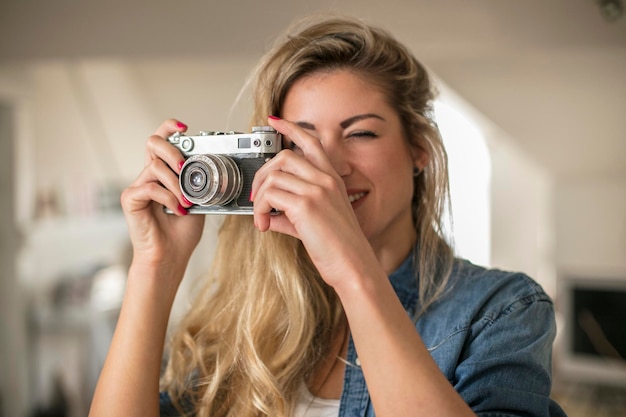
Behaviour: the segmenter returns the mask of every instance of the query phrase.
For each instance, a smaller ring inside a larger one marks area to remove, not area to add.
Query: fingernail
[[[281,120],[281,118],[276,116],[270,115],[268,117],[273,120]]]
[[[181,195],[184,204],[188,206],[190,206],[194,204],[191,202],[183,195],[182,197]]]
[[[185,130],[188,128],[187,125],[181,122],[177,122],[176,124],[178,128]]]
[[[188,211],[180,204],[178,204],[178,211],[183,215],[187,215],[188,213]]]
[[[252,191],[250,192],[249,201],[252,202],[253,200],[253,193]]]
[[[178,166],[178,170],[179,172],[181,171],[183,166],[185,162],[185,160],[183,160],[179,162]]]

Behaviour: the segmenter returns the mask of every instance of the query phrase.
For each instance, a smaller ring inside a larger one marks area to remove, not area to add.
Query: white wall
[[[18,225],[20,201],[24,201],[24,194],[19,187],[20,178],[29,178],[29,172],[20,173],[16,169],[20,164],[22,156],[28,152],[24,139],[28,137],[29,113],[28,104],[29,86],[19,68],[0,68],[0,145],[2,149],[0,156],[0,194],[2,198],[0,205],[0,298],[0,389],[0,415],[14,416],[24,416],[29,409],[29,372],[27,316],[25,304],[27,297],[18,279],[18,265],[16,261],[22,237]]]
[[[491,159],[485,138],[478,125],[466,111],[467,104],[445,89],[435,103],[435,117],[447,152],[452,216],[453,220],[452,225],[447,226],[446,233],[452,236],[451,242],[457,256],[467,259],[476,264],[487,266],[491,265]]]
[[[556,296],[556,278],[554,252],[555,230],[553,216],[553,196],[554,184],[548,173],[516,145],[514,139],[478,111],[442,81],[438,81],[439,89],[445,102],[451,105],[467,119],[459,135],[463,141],[463,129],[467,131],[467,140],[475,147],[487,147],[479,152],[471,151],[445,140],[446,129],[441,129],[447,146],[455,146],[449,152],[451,186],[454,200],[454,181],[461,183],[467,178],[479,183],[461,193],[464,203],[453,208],[455,218],[474,226],[483,224],[485,213],[473,214],[473,210],[480,206],[482,198],[489,197],[489,204],[486,213],[489,217],[484,230],[470,230],[470,236],[463,236],[463,241],[458,243],[468,246],[478,246],[473,251],[477,260],[486,258],[481,253],[486,247],[489,251],[487,265],[497,268],[524,272],[540,283],[552,298]],[[481,188],[484,175],[488,177],[488,193]],[[486,163],[490,164],[487,170],[481,165]],[[477,139],[482,139],[484,144],[476,143]],[[483,243],[485,233],[488,244]],[[475,261],[471,255],[470,260]]]
[[[596,271],[600,277],[604,271],[622,271],[626,280],[626,179],[589,179],[561,184],[555,192],[556,248],[557,265],[564,270],[575,272],[579,270],[585,272]]]
[[[510,141],[505,137],[497,142],[491,141],[492,175],[492,266],[525,272],[539,282],[549,294],[554,297],[556,293],[556,281],[554,253],[554,235],[555,231],[552,214],[553,206],[553,182],[545,171],[523,153]]]
[[[14,194],[14,179],[15,175],[13,153],[14,148],[13,137],[15,130],[14,115],[16,110],[13,101],[3,97],[0,90],[0,144],[4,150],[0,153],[0,212],[4,221],[0,220],[0,383],[0,415],[23,415],[26,410],[28,383],[27,385],[26,329],[25,325],[27,321],[23,301],[24,297],[17,279],[17,265],[15,260],[18,250],[16,243],[19,239],[19,234],[12,220],[15,210],[13,202]]]

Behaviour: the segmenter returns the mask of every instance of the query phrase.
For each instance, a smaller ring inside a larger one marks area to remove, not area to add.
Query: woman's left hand
[[[320,141],[305,130],[294,123],[284,120],[269,118],[268,123],[295,144],[300,151],[285,149],[268,162],[256,173],[252,189],[255,226],[261,231],[273,231],[288,234],[301,240],[312,260],[327,283],[332,286],[336,284],[335,280],[344,275],[345,269],[351,259],[362,259],[363,251],[371,250],[359,224],[349,200],[344,182],[333,166]],[[280,214],[270,214],[274,208]]]

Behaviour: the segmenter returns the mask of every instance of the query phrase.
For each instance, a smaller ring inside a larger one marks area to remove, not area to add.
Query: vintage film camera
[[[258,169],[282,149],[282,138],[272,127],[268,126],[253,127],[251,133],[202,131],[198,136],[186,136],[178,132],[167,138],[168,142],[178,148],[186,159],[181,169],[179,180],[180,189],[185,197],[194,204],[187,210],[193,214],[253,214],[253,204],[249,200],[253,178]]]

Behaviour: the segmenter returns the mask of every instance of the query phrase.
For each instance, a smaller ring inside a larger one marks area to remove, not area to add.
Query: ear
[[[422,172],[429,162],[430,156],[425,149],[418,145],[413,145],[411,149],[412,156],[414,165],[416,172]]]

